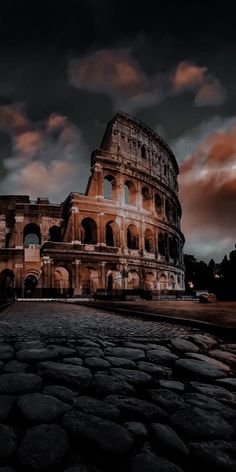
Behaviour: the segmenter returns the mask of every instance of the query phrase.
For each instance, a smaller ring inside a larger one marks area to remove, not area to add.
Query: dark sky
[[[20,193],[33,195],[48,195],[52,201],[62,201],[70,191],[84,191],[89,169],[91,151],[99,146],[107,123],[116,111],[121,109],[145,122],[159,133],[173,148],[180,166],[180,196],[183,208],[183,229],[187,240],[185,250],[207,260],[212,257],[219,259],[234,246],[236,238],[236,35],[235,14],[226,2],[211,7],[204,3],[159,2],[152,0],[141,2],[126,0],[102,0],[29,2],[9,0],[0,10],[0,177],[1,193]]]

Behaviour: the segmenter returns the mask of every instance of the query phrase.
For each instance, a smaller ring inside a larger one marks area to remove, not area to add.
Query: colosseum
[[[146,291],[153,294],[181,293],[184,289],[183,245],[185,239],[180,229],[181,207],[178,198],[178,167],[174,154],[164,140],[149,127],[124,113],[120,112],[108,123],[100,148],[91,154],[91,173],[85,194],[72,192],[61,204],[51,204],[47,198],[38,197],[36,201],[30,200],[29,196],[11,195],[0,197],[0,284],[2,295],[14,290],[18,297],[55,297],[92,295],[97,293]]]

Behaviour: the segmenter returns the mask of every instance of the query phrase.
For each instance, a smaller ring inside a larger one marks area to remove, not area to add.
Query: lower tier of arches
[[[103,262],[92,263],[87,263],[76,260],[70,263],[56,262],[49,258],[44,261],[43,265],[36,267],[30,267],[17,263],[14,269],[7,267],[0,272],[0,299],[12,298],[16,294],[18,298],[39,297],[72,297],[88,295],[94,295],[101,290],[108,293],[124,290],[163,291],[167,292],[184,290],[184,271],[171,267],[164,267],[152,268],[131,264],[119,264]]]

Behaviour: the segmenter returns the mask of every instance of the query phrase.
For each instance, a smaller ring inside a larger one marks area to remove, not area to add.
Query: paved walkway
[[[211,304],[200,304],[199,302],[191,301],[151,301],[139,300],[137,301],[107,301],[95,302],[96,305],[107,305],[108,307],[115,307],[127,309],[133,312],[141,311],[145,313],[151,313],[160,316],[174,317],[189,320],[217,325],[232,328],[236,328],[236,302],[219,302]]]
[[[234,471],[236,467],[236,344],[206,333],[202,330],[168,323],[127,317],[93,308],[65,304],[28,302],[16,304],[0,312],[0,472],[50,471],[67,472],[118,472],[197,472],[204,467],[211,471]]]
[[[63,303],[45,302],[47,303],[38,302],[19,302],[14,305],[7,308],[0,315],[0,340],[6,340],[41,339],[74,340],[78,336],[90,335],[113,336],[125,337],[130,338],[134,337],[149,338],[166,338],[183,334],[187,334],[192,332],[192,328],[172,324],[164,322],[149,321],[145,321],[139,318],[131,318],[88,307]]]

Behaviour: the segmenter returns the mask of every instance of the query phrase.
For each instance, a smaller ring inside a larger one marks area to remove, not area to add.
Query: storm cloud
[[[6,173],[1,183],[1,189],[2,193],[9,193],[22,194],[28,194],[32,197],[41,196],[48,196],[53,201],[60,201],[68,195],[72,190],[77,191],[84,171],[83,164],[87,153],[87,149],[79,130],[67,117],[56,114],[51,114],[46,120],[38,122],[33,122],[28,118],[23,106],[18,104],[0,107],[0,118],[1,128],[8,133],[12,140],[12,155],[3,161],[3,165]]]
[[[199,141],[195,146],[190,154],[180,163],[180,195],[183,211],[182,227],[184,232],[187,236],[187,244],[190,249],[198,247],[199,253],[202,244],[202,250],[204,249],[204,240],[208,253],[219,257],[219,253],[223,248],[227,249],[231,245],[233,246],[236,235],[236,116],[230,120],[222,121],[221,128],[219,119],[213,120],[211,124],[215,123],[218,127]]]
[[[195,105],[198,106],[212,106],[221,104],[225,101],[226,94],[223,86],[217,78],[207,72],[207,68],[185,61],[178,64],[173,71],[166,71],[166,73],[157,73],[153,75],[147,75],[141,67],[137,60],[133,58],[131,52],[127,50],[121,50],[107,49],[97,51],[81,58],[74,58],[69,61],[69,82],[73,87],[91,92],[97,92],[108,94],[112,100],[114,110],[121,109],[133,113],[151,105],[156,105],[162,102],[168,97],[188,91],[192,91]]]

